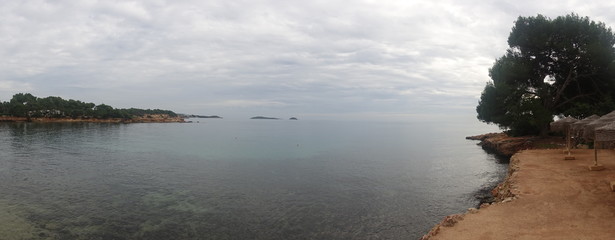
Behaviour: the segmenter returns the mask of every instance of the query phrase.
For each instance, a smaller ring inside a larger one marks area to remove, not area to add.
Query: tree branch
[[[571,68],[569,71],[569,73],[561,88],[557,90],[557,91],[556,95],[553,101],[554,104],[558,102],[563,92],[568,85],[569,85],[572,80],[572,76],[574,71],[572,70],[575,68]],[[560,105],[559,103],[558,106]]]
[[[583,95],[578,95],[572,98],[568,99],[565,101],[557,105],[555,108],[558,108],[565,104],[570,102],[576,99],[589,96],[593,95],[595,94],[581,94]]]
[[[530,94],[535,96],[539,95],[535,92],[530,91],[526,90],[522,92],[525,92],[523,93]]]

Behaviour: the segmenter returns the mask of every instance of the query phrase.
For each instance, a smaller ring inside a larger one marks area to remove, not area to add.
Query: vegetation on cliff
[[[52,96],[44,98],[40,98],[28,93],[18,93],[13,96],[9,102],[0,102],[0,115],[10,117],[43,118],[83,118],[108,119],[112,118],[129,119],[140,117],[146,117],[156,115],[162,115],[172,117],[177,117],[177,114],[169,110],[128,108],[130,109],[117,109],[105,104],[96,105],[93,103],[88,103],[72,99],[66,100],[59,97]]]
[[[576,13],[552,19],[539,15],[535,17],[519,17],[513,27],[508,39],[509,48],[504,56],[496,60],[489,72],[492,81],[486,84],[477,107],[478,119],[488,123],[495,123],[515,136],[533,134],[546,135],[549,125],[555,115],[566,115],[581,118],[596,114],[602,115],[615,109],[615,36],[610,28],[606,27],[603,23],[591,21],[588,17],[579,17]]]

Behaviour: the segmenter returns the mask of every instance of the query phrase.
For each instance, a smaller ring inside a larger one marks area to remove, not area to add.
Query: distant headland
[[[279,118],[272,117],[256,116],[249,119],[264,120],[279,120]]]
[[[216,115],[207,116],[201,115],[185,115],[185,114],[183,115],[181,114],[179,115],[185,118],[204,118],[217,119],[221,119],[224,118]]]
[[[272,117],[258,116],[256,116],[249,119],[258,120],[280,120],[280,118]],[[297,120],[299,119],[295,117],[291,117],[291,118],[288,119],[290,120]]]
[[[129,123],[162,122],[184,122],[183,118],[174,112],[169,110],[153,109],[140,109],[136,108],[118,109],[105,104],[100,104],[88,103],[72,99],[66,100],[59,97],[51,96],[44,98],[40,98],[28,93],[18,93],[13,96],[9,102],[0,102],[0,122],[108,122]]]

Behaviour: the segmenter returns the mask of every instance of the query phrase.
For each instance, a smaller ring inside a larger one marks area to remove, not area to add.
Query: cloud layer
[[[574,12],[613,26],[615,18],[611,16],[615,6],[611,3],[584,1],[428,1],[275,1],[271,0],[227,1],[218,0],[204,1],[189,0],[175,1],[40,1],[3,1],[0,5],[0,56],[3,62],[0,66],[0,99],[7,100],[16,92],[29,92],[41,96],[53,95],[122,107],[165,108],[187,113],[235,116],[270,115],[283,117],[293,115],[330,117],[372,115],[414,115],[453,113],[472,114],[485,82],[489,80],[487,72],[493,61],[504,53],[509,32],[516,17],[542,14],[552,17]]]

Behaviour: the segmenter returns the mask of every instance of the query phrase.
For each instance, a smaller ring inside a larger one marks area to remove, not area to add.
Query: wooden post
[[[595,154],[594,161],[594,165],[590,165],[589,168],[590,171],[600,171],[605,169],[606,168],[602,165],[600,165],[598,164],[597,149],[597,142],[594,138],[594,156]]]
[[[595,155],[594,162],[594,166],[597,166],[598,165],[597,150],[597,142],[594,138],[594,149]]]
[[[567,136],[567,146],[568,156],[572,155],[571,154],[570,150],[571,148],[571,140],[570,127],[568,127]]]
[[[567,156],[564,157],[564,160],[574,160],[575,158],[575,157],[571,155],[571,130],[569,126],[566,133],[566,151],[568,152]]]

